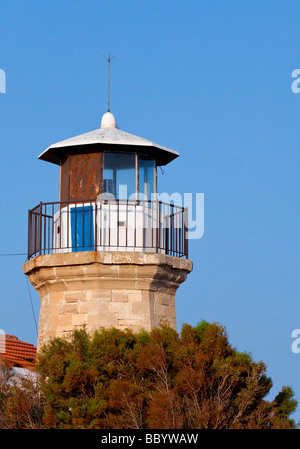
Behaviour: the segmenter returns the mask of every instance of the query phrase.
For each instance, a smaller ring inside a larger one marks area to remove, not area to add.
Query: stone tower
[[[38,338],[38,348],[50,338],[67,335],[72,329],[83,326],[90,332],[102,327],[129,328],[136,332],[142,328],[148,331],[165,323],[176,329],[175,292],[192,268],[192,262],[188,259],[187,216],[184,208],[160,201],[157,192],[157,167],[166,165],[180,155],[175,151],[120,130],[112,113],[108,112],[103,115],[100,129],[53,144],[40,155],[39,159],[57,164],[60,170],[59,187],[59,201],[51,203],[41,203],[29,211],[28,250],[28,260],[22,268],[39,294],[41,301]]]

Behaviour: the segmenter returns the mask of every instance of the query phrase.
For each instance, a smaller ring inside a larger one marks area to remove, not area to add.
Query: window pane
[[[151,196],[154,192],[154,180],[155,160],[146,159],[140,156],[139,161],[139,191],[141,199],[146,199],[150,200]]]
[[[118,199],[127,199],[136,192],[135,165],[135,154],[111,153],[104,153],[103,187],[103,193],[111,193]],[[126,186],[125,188],[120,186]]]

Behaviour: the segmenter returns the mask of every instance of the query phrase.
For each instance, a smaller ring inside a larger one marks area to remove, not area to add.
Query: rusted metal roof
[[[134,135],[121,130],[117,128],[102,128],[67,139],[56,143],[48,147],[44,152],[39,155],[39,159],[57,164],[59,164],[64,155],[73,147],[80,153],[86,153],[92,151],[102,150],[111,151],[129,151],[130,147],[134,147],[135,151],[142,153],[146,153],[157,160],[157,165],[165,165],[179,156],[179,153],[167,147],[159,145],[151,141]],[[102,149],[99,149],[99,145],[101,145]]]

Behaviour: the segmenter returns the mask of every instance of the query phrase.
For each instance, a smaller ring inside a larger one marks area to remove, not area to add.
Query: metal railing
[[[28,259],[40,255],[79,251],[124,251],[153,252],[188,258],[187,221],[187,209],[160,201],[130,200],[101,200],[93,200],[65,202],[41,203],[28,212]]]

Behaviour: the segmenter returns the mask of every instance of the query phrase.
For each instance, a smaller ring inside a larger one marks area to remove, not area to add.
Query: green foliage
[[[199,338],[200,341],[202,336],[203,332],[209,325],[209,323],[207,321],[203,320],[200,322],[198,322],[194,329],[196,332]]]
[[[84,329],[74,331],[69,340],[55,338],[40,350],[37,365],[39,383],[25,382],[13,384],[11,369],[2,366],[0,370],[0,428],[88,428],[109,429],[128,428],[173,429],[294,428],[295,424],[290,416],[297,407],[291,387],[283,387],[272,402],[265,399],[272,386],[272,381],[266,374],[266,366],[261,362],[256,363],[249,353],[236,351],[229,343],[225,328],[216,323],[202,321],[194,327],[185,323],[180,334],[166,326],[149,333],[143,330],[136,334],[129,330],[101,329],[90,336]]]
[[[281,392],[277,395],[275,399],[275,403],[280,407],[281,414],[287,417],[296,410],[297,405],[297,401],[292,399],[294,395],[294,394],[293,390],[289,387],[282,387],[282,388]]]
[[[296,406],[292,390],[285,386],[271,403],[264,399],[272,387],[272,381],[266,374],[266,367],[262,362],[256,363],[248,353],[239,352],[230,345],[224,327],[217,324],[203,321],[193,327],[185,323],[179,336],[173,329],[166,326],[149,333],[143,330],[136,334],[129,330],[101,329],[90,336],[85,330],[75,331],[71,340],[54,339],[41,349],[37,366],[45,402],[43,419],[44,427],[69,428],[186,428],[292,428],[296,426],[290,416]]]

